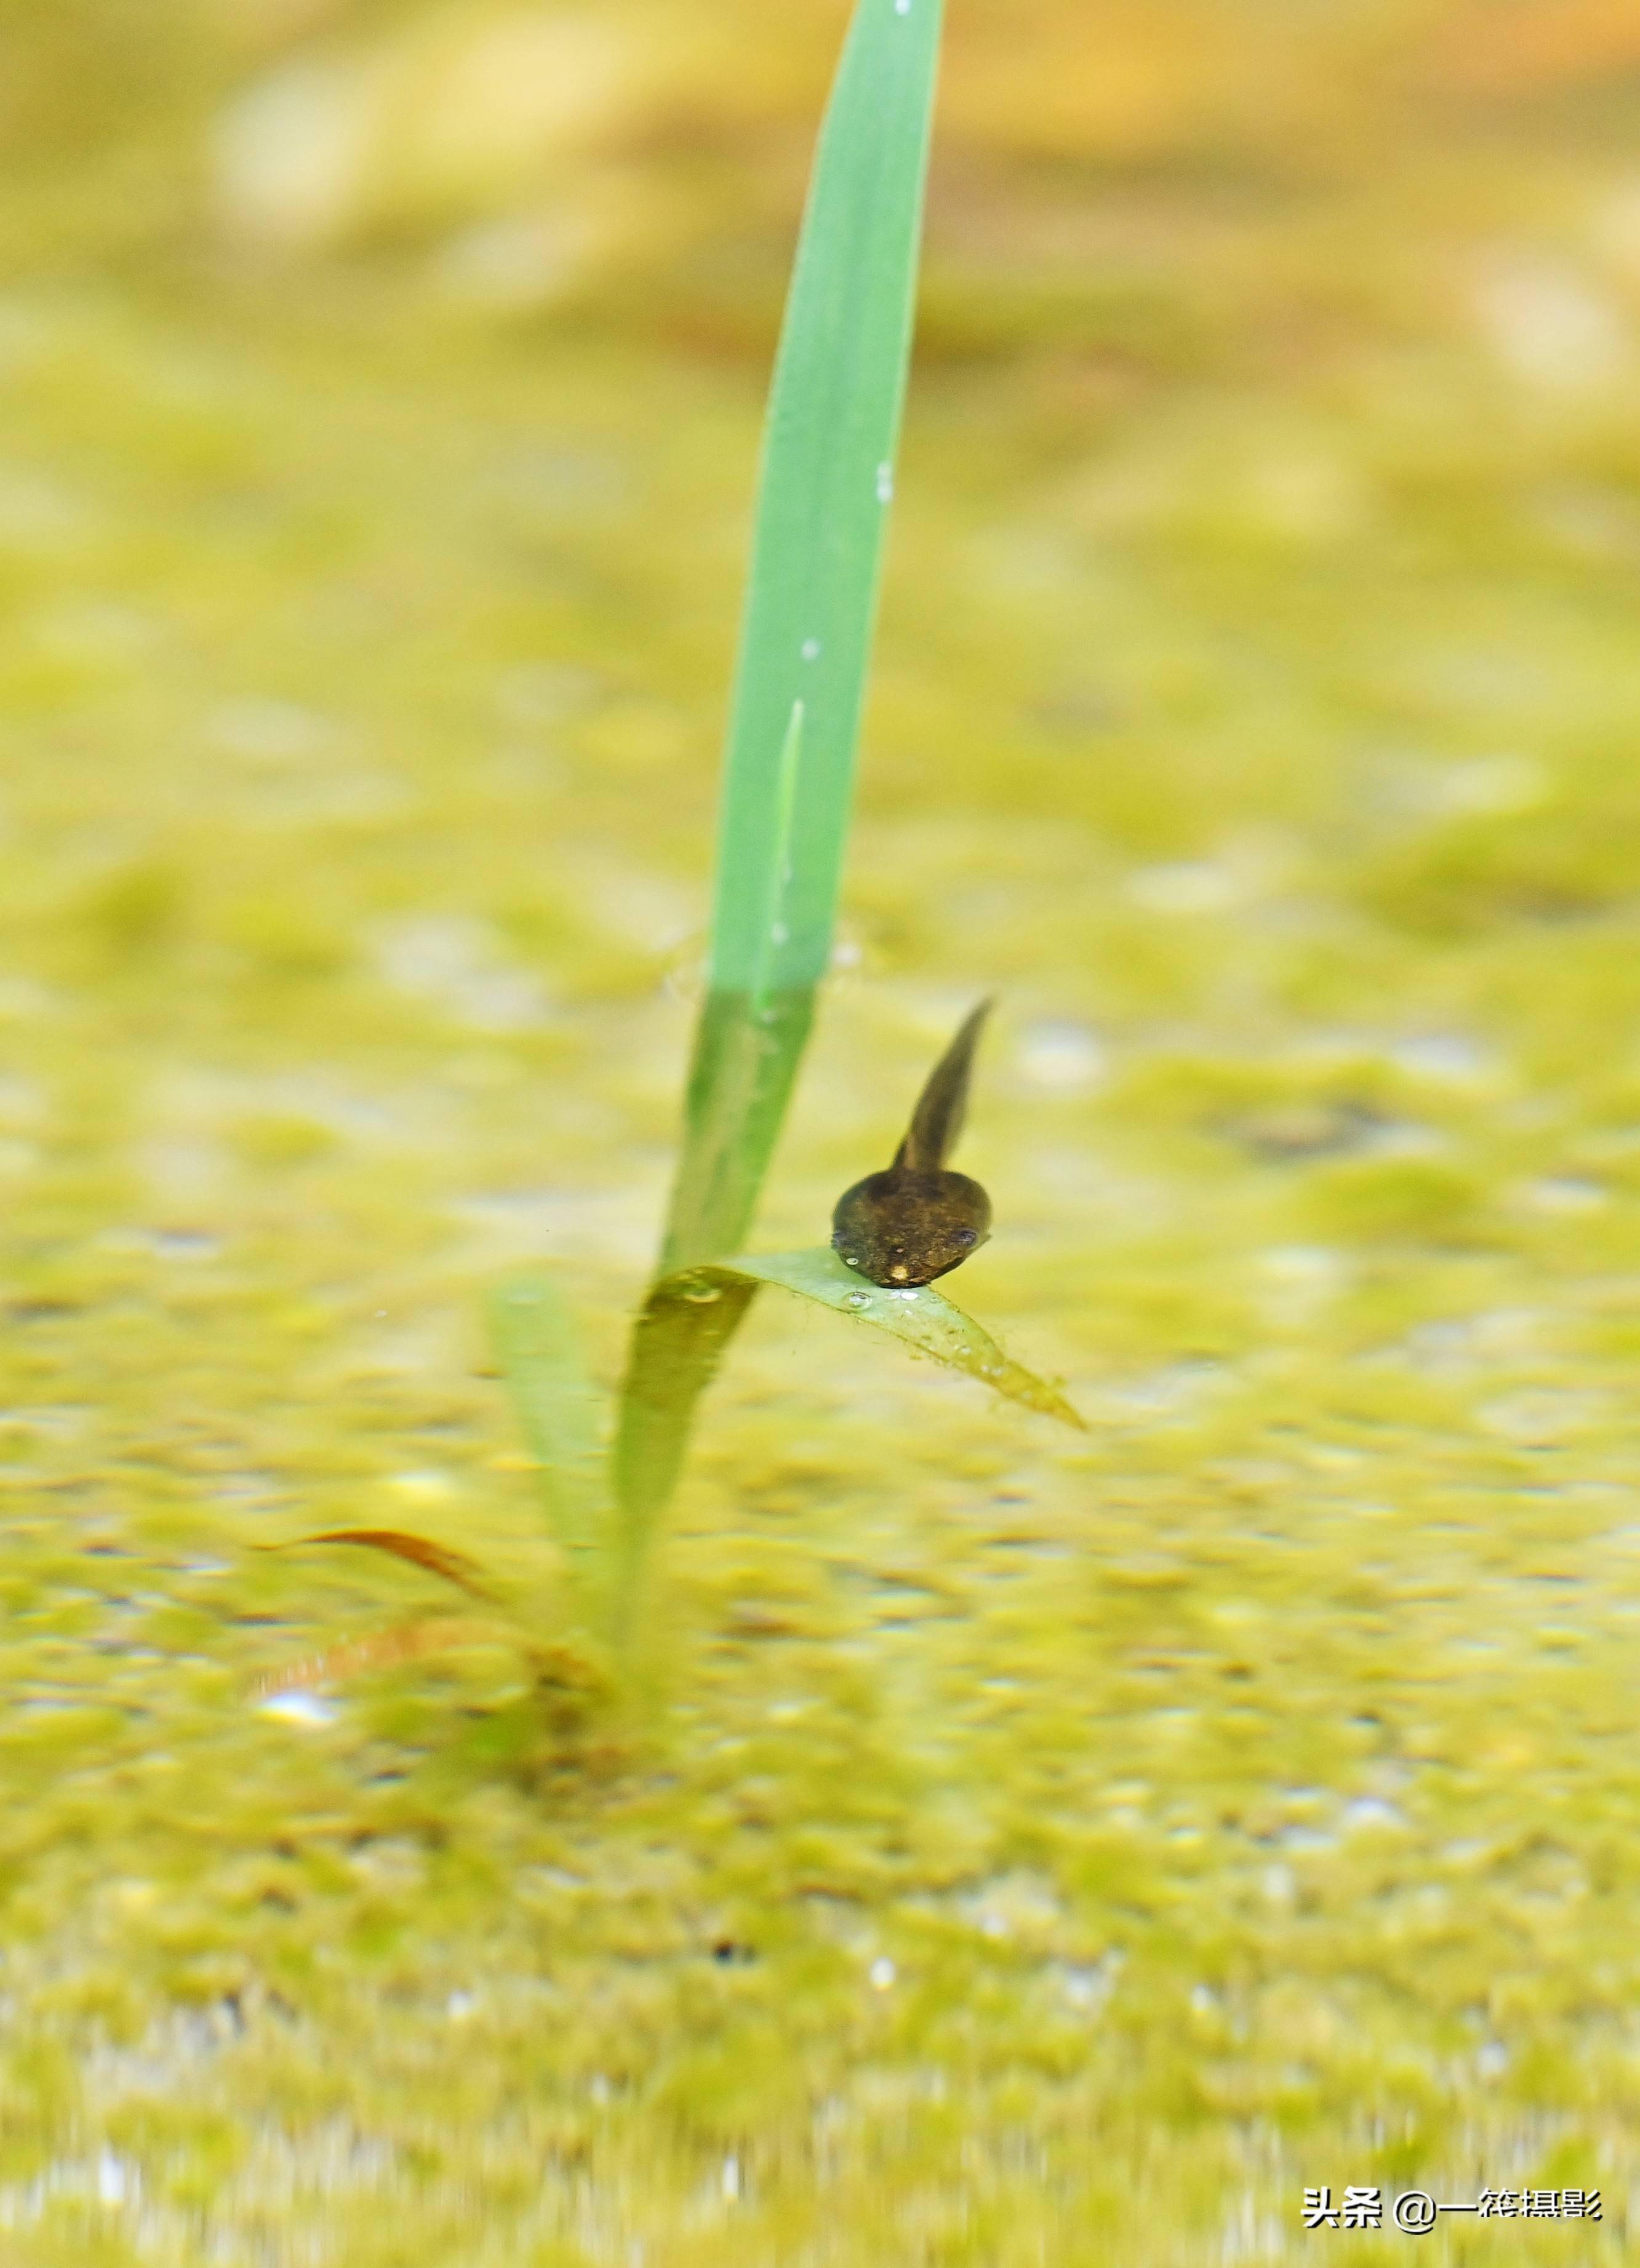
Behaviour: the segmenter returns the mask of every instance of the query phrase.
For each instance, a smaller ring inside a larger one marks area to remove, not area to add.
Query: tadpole
[[[833,1214],[832,1245],[846,1264],[882,1286],[902,1289],[924,1285],[961,1265],[989,1236],[992,1212],[987,1194],[978,1182],[945,1165],[963,1127],[976,1046],[993,1003],[987,998],[968,1015],[929,1076],[891,1166],[852,1185],[838,1200]]]

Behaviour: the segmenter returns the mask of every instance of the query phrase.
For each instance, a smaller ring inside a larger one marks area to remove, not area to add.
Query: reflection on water
[[[415,1528],[552,1595],[530,1470],[487,1368],[478,1295],[519,1259],[556,1263],[607,1380],[661,1227],[691,1010],[666,976],[704,924],[713,784],[766,356],[837,10],[315,1],[132,11],[90,0],[18,27],[0,359],[0,656],[8,746],[0,793],[0,1169],[5,1190],[6,2103],[0,2217],[20,2257],[691,2262],[735,2250],[853,2263],[1296,2258],[1304,2186],[1600,2186],[1615,2243],[1635,2085],[1622,2007],[1632,1931],[1640,1038],[1634,940],[1636,201],[1632,26],[1550,0],[1344,10],[954,6],[922,331],[848,889],[853,978],[826,998],[755,1241],[819,1244],[838,1189],[896,1141],[905,1081],[984,990],[1002,1000],[968,1150],[1001,1226],[961,1279],[964,1306],[1090,1418],[1075,1438],[802,1301],[761,1299],[707,1402],[667,1556],[650,1719],[590,1734],[493,1632],[448,1631],[413,1566],[249,1546],[329,1528]],[[346,1645],[358,1673],[262,1706],[255,1681]],[[1511,2260],[1564,2243],[1519,2222]]]

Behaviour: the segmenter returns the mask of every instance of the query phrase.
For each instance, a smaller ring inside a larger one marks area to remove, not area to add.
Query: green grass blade
[[[979,1323],[931,1286],[896,1291],[864,1282],[827,1246],[790,1253],[746,1256],[689,1270],[656,1288],[672,1299],[698,1300],[715,1290],[728,1299],[757,1285],[771,1284],[888,1333],[920,1354],[964,1373],[994,1393],[1084,1431],[1084,1420],[1054,1387],[1005,1355]]]
[[[791,286],[767,416],[753,551],[728,740],[710,974],[691,1071],[684,1145],[661,1263],[666,1270],[734,1250],[744,1235],[806,1039],[813,992],[829,960],[907,366],[941,12],[939,0],[858,0],[826,114]]]
[[[774,1146],[812,1020],[815,995],[811,989],[768,995],[760,1002],[748,992],[709,992],[698,1023],[686,1104],[686,1136],[660,1263],[661,1273],[736,1248],[746,1231],[766,1166]]]
[[[600,1397],[585,1372],[573,1321],[552,1283],[543,1276],[511,1279],[492,1292],[489,1304],[491,1339],[529,1449],[536,1462],[541,1495],[583,1612],[591,1612],[589,1594],[605,1580],[610,1521],[603,1474]]]
[[[940,0],[859,0],[828,108],[792,283],[770,403],[752,561],[729,736],[712,954],[713,987],[758,994],[812,987],[827,966],[905,379],[940,24]]]
[[[699,1281],[688,1272],[665,1278],[652,1288],[634,1328],[628,1373],[622,1392],[613,1474],[618,1522],[612,1583],[611,1635],[619,1649],[629,1645],[636,1626],[642,1582],[656,1526],[672,1495],[682,1468],[694,1410],[758,1288],[750,1279]]]
[[[661,1276],[735,1250],[746,1233],[809,1034],[816,990],[829,960],[908,361],[941,17],[940,0],[858,0],[824,121],[787,308],[766,422],[753,549],[728,740],[708,994],[698,1025],[687,1097],[684,1142],[661,1257]],[[694,1408],[758,1285],[743,1276],[704,1302],[658,1284],[636,1325],[621,1401],[613,1472],[621,1535],[617,1619],[630,1627],[650,1538],[679,1473]]]
[[[620,1511],[617,1564],[612,1584],[612,1635],[618,1647],[629,1644],[637,1622],[643,1576],[656,1524],[676,1485],[695,1407],[758,1289],[770,1284],[893,1336],[913,1352],[963,1372],[994,1393],[1082,1431],[1085,1423],[1056,1388],[1004,1354],[981,1326],[931,1286],[897,1292],[863,1282],[826,1246],[811,1249],[702,1264],[670,1274],[653,1286],[637,1323],[615,1459],[616,1494]]]

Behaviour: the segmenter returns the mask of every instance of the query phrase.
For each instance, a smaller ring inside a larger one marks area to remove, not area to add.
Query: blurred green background
[[[846,12],[829,0],[604,0],[597,8],[380,0],[16,0],[1,13],[0,1171],[6,1186],[0,2223],[8,2263],[548,2264],[1260,2264],[1404,2242],[1303,2232],[1304,2185],[1601,2187],[1601,2226],[1444,2224],[1420,2257],[1461,2262],[1619,2257],[1640,2100],[1635,1351],[1640,1344],[1640,955],[1634,872],[1640,542],[1640,18],[1603,0],[951,0],[919,344],[838,966],[757,1241],[815,1242],[841,1187],[888,1156],[926,1064],[979,991],[1001,995],[964,1153],[999,1218],[959,1294],[1089,1413],[1086,1446],[766,1297],[709,1407],[669,1555],[650,1731],[589,1752],[553,1732],[515,1651],[424,1620],[442,1604],[411,1568],[254,1549],[335,1525],[403,1526],[547,1581],[542,1526],[476,1321],[481,1291],[521,1259],[557,1264],[609,1374],[659,1228],[701,959],[717,759],[766,375],[814,129]],[[269,1710],[256,1685],[342,1647],[329,1682]]]

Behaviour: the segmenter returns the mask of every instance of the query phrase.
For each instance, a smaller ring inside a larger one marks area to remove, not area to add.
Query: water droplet
[[[717,1302],[722,1297],[720,1289],[714,1285],[702,1285],[684,1288],[682,1295],[685,1300],[692,1304],[710,1304]]]
[[[895,11],[897,15],[906,16],[911,12],[912,0],[895,0]]]
[[[804,661],[812,663],[819,659],[822,650],[819,639],[811,637],[803,641],[801,650],[802,658]]]
[[[853,1292],[845,1296],[845,1305],[853,1309],[861,1310],[868,1309],[871,1304],[870,1296],[861,1292]],[[849,1263],[850,1265],[857,1265],[857,1263]]]
[[[875,479],[875,491],[878,501],[885,504],[890,501],[894,492],[894,479],[892,465],[886,460],[877,465]]]

